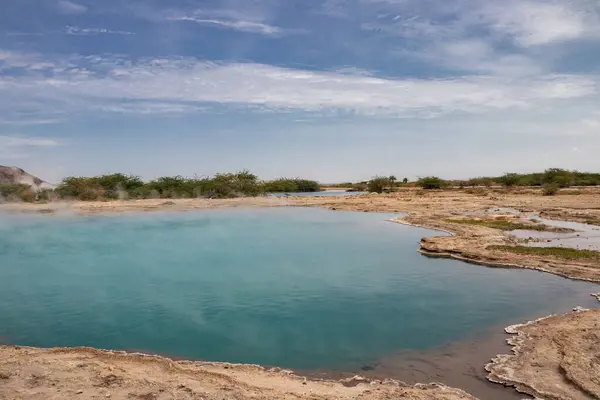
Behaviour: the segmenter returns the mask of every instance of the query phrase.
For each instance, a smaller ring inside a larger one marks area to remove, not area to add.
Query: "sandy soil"
[[[526,324],[509,327],[505,331],[516,335],[509,340],[509,344],[514,346],[513,355],[502,355],[495,358],[485,368],[490,372],[489,379],[495,382],[513,385],[520,391],[541,399],[564,400],[579,400],[600,399],[600,309],[586,311],[574,312],[566,315],[552,316]]]
[[[476,400],[462,391],[438,385],[422,385],[411,387],[392,381],[368,381],[357,378],[340,381],[316,381],[298,377],[278,369],[268,370],[258,366],[180,361],[174,361],[166,358],[97,350],[88,348],[66,349],[42,349],[8,346],[0,347],[0,399],[8,399],[125,399],[161,400],[172,399],[236,400],[309,399],[313,400],[328,399],[349,399],[380,400],[388,399],[439,400]]]

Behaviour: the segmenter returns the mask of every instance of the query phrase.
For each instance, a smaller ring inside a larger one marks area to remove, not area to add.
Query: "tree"
[[[367,187],[369,192],[382,193],[388,187],[389,187],[390,182],[389,177],[385,177],[377,176],[373,178],[368,182]]]
[[[403,180],[403,183],[406,184],[409,182],[408,178],[405,177]]]
[[[543,185],[542,194],[545,196],[552,196],[556,195],[559,191],[559,185],[555,183],[547,183]]]
[[[428,177],[420,178],[417,184],[423,188],[424,189],[440,189],[446,185],[446,182],[440,178],[435,176],[430,176]]]
[[[506,173],[501,177],[500,178],[500,183],[507,187],[511,187],[516,185],[520,182],[520,178],[519,174],[513,173]]]
[[[394,187],[397,180],[396,176],[392,175],[391,174],[388,178],[390,185],[390,186]]]
[[[574,179],[573,174],[569,171],[557,168],[551,168],[546,170],[543,174],[541,179],[543,184],[555,184],[562,188],[572,186]]]

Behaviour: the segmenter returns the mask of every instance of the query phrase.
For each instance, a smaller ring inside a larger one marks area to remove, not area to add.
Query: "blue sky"
[[[302,176],[326,182],[366,179],[374,175],[462,177],[539,170],[552,166],[600,171],[600,2],[594,0],[154,0],[3,0],[0,5],[0,164],[17,165],[54,183],[67,175],[89,175],[120,171],[150,179],[161,175],[204,175],[247,168],[263,177]]]

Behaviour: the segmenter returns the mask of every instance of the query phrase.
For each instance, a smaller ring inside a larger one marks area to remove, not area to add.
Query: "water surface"
[[[343,190],[324,190],[326,191],[312,192],[300,192],[278,193],[271,193],[272,196],[279,197],[293,196],[302,197],[317,197],[340,196],[348,196],[357,195],[368,194],[368,192],[350,192]]]
[[[13,343],[37,346],[90,346],[104,348],[139,350],[186,358],[274,365],[300,369],[323,368],[350,370],[404,350],[424,351],[465,339],[492,326],[501,326],[580,305],[591,307],[597,303],[588,293],[600,291],[597,285],[569,280],[533,271],[487,268],[449,260],[425,258],[416,252],[419,238],[440,233],[384,221],[392,214],[334,212],[316,208],[210,210],[176,213],[142,213],[81,217],[51,216],[0,216],[0,337]]]

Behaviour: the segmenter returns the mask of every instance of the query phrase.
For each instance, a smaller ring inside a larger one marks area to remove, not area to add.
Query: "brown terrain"
[[[0,210],[43,213],[55,218],[64,213],[86,214],[137,211],[177,211],[223,207],[264,207],[303,206],[355,211],[407,213],[396,222],[444,231],[452,234],[421,239],[420,251],[426,255],[453,258],[494,267],[530,268],[570,278],[600,282],[600,253],[585,257],[563,258],[559,255],[518,254],[509,249],[523,243],[503,230],[475,224],[459,223],[466,218],[478,222],[524,223],[533,227],[538,223],[515,215],[508,208],[538,215],[550,219],[600,224],[600,190],[591,189],[564,191],[558,196],[543,196],[535,190],[508,191],[499,189],[427,191],[407,189],[393,194],[334,197],[303,197],[218,200],[196,199],[166,200],[160,199],[101,202],[81,202],[34,204],[3,204]],[[464,392],[440,386],[407,387],[393,381],[362,382],[358,379],[342,381],[323,381],[300,378],[282,370],[267,370],[260,367],[212,363],[178,362],[163,358],[87,349],[41,349],[0,347],[0,399],[122,398],[127,399],[310,399],[474,399]],[[600,399],[600,309],[550,317],[524,325],[507,328],[507,332],[517,334],[508,341],[514,348],[514,355],[497,357],[487,366],[490,380],[512,386],[539,399],[558,400]]]
[[[125,399],[158,400],[167,399],[224,400],[228,399],[281,400],[308,399],[312,400],[339,399],[389,400],[396,399],[431,400],[475,400],[475,398],[460,390],[438,385],[421,385],[410,387],[394,381],[367,381],[358,377],[336,382],[309,380],[278,369],[269,370],[258,366],[184,361],[175,361],[160,357],[99,350],[87,348],[63,349],[42,349],[0,346],[0,399],[15,399]]]
[[[527,324],[508,327],[505,331],[517,335],[508,340],[513,347],[514,355],[498,355],[486,368],[490,373],[488,379],[494,382],[513,385],[521,392],[529,394],[541,399],[570,400],[600,399],[600,310],[577,311],[567,315],[552,316]]]

